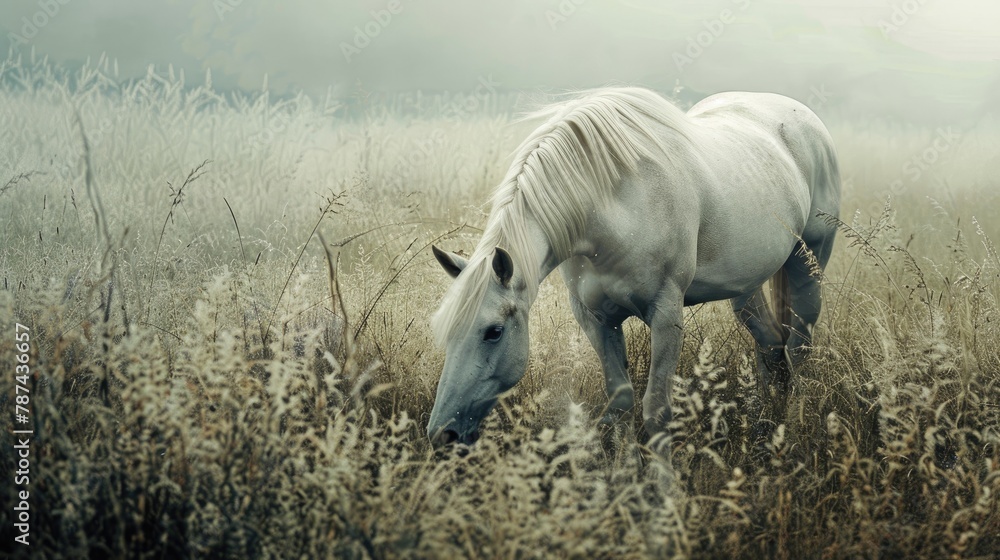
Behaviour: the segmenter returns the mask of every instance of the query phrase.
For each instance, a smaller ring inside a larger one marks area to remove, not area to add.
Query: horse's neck
[[[527,237],[533,249],[533,260],[530,264],[533,274],[524,274],[525,282],[534,282],[535,285],[529,287],[531,293],[537,294],[537,287],[562,261],[556,255],[544,231],[532,214],[527,212],[524,219]]]

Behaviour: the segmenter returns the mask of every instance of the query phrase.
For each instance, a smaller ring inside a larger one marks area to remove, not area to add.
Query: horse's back
[[[783,265],[799,239],[811,240],[830,236],[829,223],[817,215],[822,211],[835,214],[839,205],[839,178],[831,139],[825,127],[816,115],[803,104],[778,94],[733,92],[713,95],[688,111],[690,134],[708,169],[709,180],[700,186],[701,213],[696,274],[687,295],[690,302],[709,301],[752,291]]]
[[[688,112],[678,132],[666,125],[659,127],[664,145],[672,150],[667,158],[640,162],[635,172],[624,175],[610,203],[589,214],[585,238],[578,241],[574,253],[578,257],[561,269],[574,295],[588,307],[605,297],[621,308],[639,312],[660,294],[667,279],[681,286],[687,304],[726,299],[754,291],[784,265],[798,240],[829,236],[829,224],[816,215],[821,210],[835,214],[840,196],[831,138],[820,120],[805,105],[775,94],[729,93],[711,96]]]
[[[832,145],[829,134],[819,117],[805,105],[794,99],[780,94],[757,92],[724,92],[707,97],[690,109],[687,114],[695,121],[719,117],[729,120],[741,119],[773,132],[782,132],[776,128],[784,126],[790,134],[801,135],[803,140],[813,143]]]
[[[792,159],[804,179],[810,198],[810,218],[820,210],[836,215],[840,197],[840,184],[839,169],[832,139],[825,125],[813,111],[801,102],[780,94],[748,92],[726,92],[710,96],[691,108],[687,115],[695,122],[706,122],[717,121],[737,128],[747,123],[776,140]],[[742,126],[743,131],[749,130],[749,126]]]

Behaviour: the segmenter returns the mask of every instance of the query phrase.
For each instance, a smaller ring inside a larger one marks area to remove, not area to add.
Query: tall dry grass
[[[532,360],[524,380],[487,421],[483,440],[466,456],[432,454],[423,431],[444,354],[431,345],[427,322],[447,283],[425,250],[431,242],[470,250],[487,210],[482,205],[524,131],[501,112],[467,110],[441,97],[387,107],[360,94],[348,112],[338,100],[224,94],[162,74],[122,83],[106,60],[70,74],[43,61],[9,59],[0,68],[1,175],[0,325],[19,321],[33,328],[31,549],[12,545],[11,508],[0,509],[1,548],[19,557],[556,557],[841,558],[990,557],[1000,550],[1000,354],[1000,259],[997,252],[997,128],[988,122],[967,129],[915,177],[911,167],[933,143],[938,132],[884,123],[831,122],[846,176],[840,240],[824,279],[826,306],[811,358],[796,376],[787,419],[762,454],[747,446],[748,432],[762,404],[749,339],[721,303],[688,310],[683,356],[675,379],[672,469],[628,433],[603,434],[596,427],[604,400],[599,363],[571,316],[561,284],[546,280],[531,316]],[[627,323],[631,376],[641,391],[647,377],[649,341],[645,326]],[[0,377],[0,411],[13,416],[13,377]],[[13,371],[13,336],[0,336],[0,368]],[[13,472],[12,435],[3,431],[2,472]],[[0,486],[3,504],[14,504],[14,485]]]

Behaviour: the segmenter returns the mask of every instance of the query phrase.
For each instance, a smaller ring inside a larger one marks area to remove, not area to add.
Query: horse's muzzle
[[[438,430],[438,431],[430,437],[432,446],[436,449],[444,448],[454,444],[472,445],[479,439],[480,435],[479,430],[475,429],[462,434],[453,429]]]

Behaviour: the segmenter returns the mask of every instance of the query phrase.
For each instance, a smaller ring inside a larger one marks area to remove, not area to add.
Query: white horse
[[[492,198],[492,209],[482,238],[469,260],[433,247],[435,257],[454,280],[432,322],[437,341],[447,352],[427,430],[433,444],[472,443],[479,437],[479,425],[501,395],[524,376],[528,359],[528,312],[541,281],[558,266],[569,290],[574,315],[601,359],[609,402],[607,422],[631,415],[635,397],[628,375],[622,321],[636,315],[651,328],[651,367],[642,406],[645,431],[651,436],[664,432],[671,418],[671,383],[682,344],[683,306],[726,299],[757,342],[758,367],[770,395],[773,420],[783,419],[790,374],[808,346],[822,305],[817,271],[828,262],[837,229],[823,215],[838,216],[841,181],[831,137],[817,116],[801,103],[780,95],[763,93],[722,93],[703,100],[685,114],[656,93],[636,87],[595,90],[569,102],[555,104],[533,115],[547,120],[518,147],[512,165]],[[761,288],[771,278],[773,312],[768,306]]]

